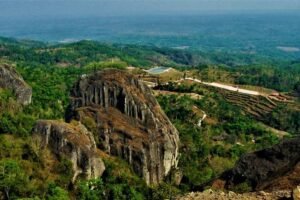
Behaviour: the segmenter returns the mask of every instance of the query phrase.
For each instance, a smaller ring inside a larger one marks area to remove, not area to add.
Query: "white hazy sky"
[[[74,16],[91,15],[113,15],[156,14],[181,13],[183,14],[190,13],[228,12],[261,11],[283,11],[288,12],[291,10],[300,10],[300,0],[0,0],[0,16],[11,15],[17,16],[32,15],[34,16],[39,15],[43,16],[68,15]]]

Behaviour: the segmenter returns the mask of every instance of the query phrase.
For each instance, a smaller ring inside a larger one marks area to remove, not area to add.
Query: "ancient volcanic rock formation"
[[[95,178],[100,177],[105,169],[104,164],[97,150],[93,134],[88,131],[82,124],[70,124],[58,121],[39,120],[33,130],[35,136],[38,138],[42,148],[49,148],[51,152],[58,156],[67,158],[71,160],[73,167],[74,175],[72,181],[74,182],[79,175],[87,179]]]
[[[129,74],[123,71],[110,69],[87,76],[82,77],[75,85],[71,92],[71,104],[68,112],[67,120],[74,119],[79,120],[87,126],[94,133],[98,147],[107,152],[108,154],[118,156],[126,160],[132,165],[135,172],[146,180],[147,184],[158,184],[170,172],[171,168],[177,166],[178,158],[178,146],[179,140],[177,131],[166,116],[153,96],[151,90],[144,84]]]
[[[16,96],[18,102],[24,105],[30,104],[31,103],[32,91],[31,86],[30,88],[23,79],[16,71],[14,68],[6,64],[0,64],[0,88],[8,89],[13,91],[13,92]]]
[[[273,146],[273,147],[258,151],[253,153],[247,154],[241,158],[233,169],[229,171],[224,173],[222,177],[226,182],[227,189],[244,182],[248,182],[255,190],[268,189],[274,189],[275,185],[277,189],[291,189],[295,187],[300,184],[300,172],[298,164],[300,160],[300,137],[296,137],[296,138],[285,140],[278,144]],[[288,175],[292,173],[292,176]],[[284,185],[282,184],[284,179]]]

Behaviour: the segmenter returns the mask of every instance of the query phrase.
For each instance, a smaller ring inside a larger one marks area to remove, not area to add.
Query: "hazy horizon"
[[[273,12],[277,11],[282,12],[288,12],[294,10],[300,10],[300,0],[254,0],[250,1],[244,0],[84,0],[14,0],[0,0],[0,18],[45,17],[57,17],[61,16],[68,17],[101,16],[139,15],[172,14],[206,14],[211,13],[216,14],[220,13],[241,12]]]
[[[242,0],[124,0],[42,0],[0,0],[0,36],[37,40],[49,42],[70,42],[85,39],[113,43],[150,45],[207,50],[227,50],[233,52],[272,54],[283,53],[288,56],[300,56],[300,0],[254,0],[250,1]]]

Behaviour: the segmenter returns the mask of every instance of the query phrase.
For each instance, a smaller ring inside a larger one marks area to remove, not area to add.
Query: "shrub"
[[[247,181],[244,182],[239,184],[232,188],[233,191],[240,193],[244,193],[252,191],[252,187],[250,185]]]
[[[9,160],[1,160],[0,163],[0,190],[3,191],[7,199],[14,198],[20,196],[21,196],[24,191],[24,185],[26,185],[28,178],[22,169],[22,168],[19,163],[15,160]]]
[[[166,183],[161,183],[161,184],[157,186],[152,188],[152,190],[151,199],[156,200],[169,199],[173,199],[180,194],[180,190],[179,190],[175,187]]]
[[[68,195],[68,192],[61,188],[55,184],[54,183],[50,183],[48,187],[48,191],[46,197],[47,200],[68,200],[70,199]]]

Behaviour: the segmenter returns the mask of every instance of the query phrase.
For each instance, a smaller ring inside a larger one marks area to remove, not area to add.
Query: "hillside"
[[[0,167],[11,170],[6,173],[15,177],[10,183],[9,193],[3,185],[8,184],[5,173],[0,174],[0,199],[8,195],[12,198],[67,199],[157,199],[171,199],[189,192],[202,190],[226,171],[234,168],[236,162],[249,152],[259,151],[277,144],[287,137],[293,137],[299,134],[300,120],[298,87],[300,78],[299,62],[277,62],[274,66],[262,64],[258,66],[231,66],[219,64],[203,64],[201,52],[133,45],[108,44],[91,41],[83,41],[65,44],[52,44],[1,38],[0,43],[0,65],[13,70],[12,76],[0,76],[0,83],[15,82],[26,91],[32,91],[30,104],[20,102],[15,87],[2,87],[0,93]],[[294,173],[282,174],[282,180],[288,181]],[[279,181],[274,183],[274,188],[279,188]],[[254,73],[249,73],[254,69],[258,70]],[[292,188],[296,185],[289,182]]]

